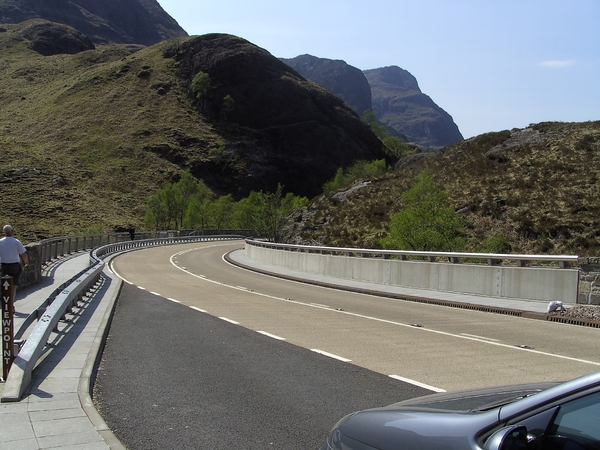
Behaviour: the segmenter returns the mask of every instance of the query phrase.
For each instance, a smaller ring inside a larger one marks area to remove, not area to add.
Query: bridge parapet
[[[307,246],[272,243],[247,239],[245,250],[246,256],[262,263],[284,267],[288,269],[352,280],[388,285],[502,298],[510,298],[541,301],[561,301],[574,304],[579,300],[579,268],[571,267],[579,262],[578,257],[569,255],[530,255],[403,251]]]

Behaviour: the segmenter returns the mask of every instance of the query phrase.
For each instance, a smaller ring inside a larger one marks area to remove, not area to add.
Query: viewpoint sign
[[[1,278],[1,288],[2,308],[1,312],[2,316],[2,354],[3,380],[7,379],[10,368],[15,358],[13,342],[14,320],[14,314],[12,292],[12,277],[6,276]]]

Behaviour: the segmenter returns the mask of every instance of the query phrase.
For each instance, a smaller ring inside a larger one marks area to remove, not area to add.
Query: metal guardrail
[[[51,238],[40,241],[40,261],[41,265],[46,264],[52,260],[66,255],[90,250],[114,243],[121,243],[129,241],[141,241],[154,239],[180,237],[193,236],[239,235],[242,236],[250,236],[254,234],[254,230],[169,230],[167,231],[137,231],[133,233],[121,232],[71,235]]]
[[[505,262],[515,261],[517,266],[524,267],[531,261],[536,261],[548,264],[555,263],[561,268],[567,268],[571,264],[577,264],[579,257],[572,255],[534,255],[512,254],[476,253],[456,252],[436,252],[393,250],[363,249],[354,248],[332,247],[311,246],[276,243],[246,239],[247,245],[297,252],[316,253],[333,255],[354,256],[364,257],[397,258],[401,260],[414,259],[423,259],[430,262],[434,262],[440,259],[453,263],[459,263],[463,260],[472,260],[476,261],[487,260],[487,265],[495,265]]]
[[[55,292],[35,311],[25,321],[14,335],[21,337],[37,318],[37,323],[16,357],[7,378],[1,402],[15,402],[20,400],[31,383],[33,370],[43,352],[50,335],[57,327],[58,323],[75,304],[98,282],[105,264],[104,258],[117,253],[144,248],[193,242],[242,239],[246,237],[242,235],[208,235],[174,236],[148,239],[132,240],[130,234],[126,233],[130,240],[105,244],[92,250],[90,254],[90,266],[68,282],[60,286],[60,292]],[[57,238],[47,247],[55,250],[58,242],[69,242],[68,238]],[[92,240],[82,239],[84,248],[87,242],[95,242],[93,237]],[[55,253],[53,258],[57,257],[59,253]],[[119,236],[124,233],[114,233]],[[76,244],[72,249],[78,248]],[[103,242],[101,237],[98,242]]]

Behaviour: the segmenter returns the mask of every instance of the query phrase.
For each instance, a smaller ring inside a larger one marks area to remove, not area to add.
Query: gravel
[[[569,308],[564,311],[551,313],[554,315],[576,319],[580,319],[593,320],[600,321],[600,306],[578,305],[573,307]]]

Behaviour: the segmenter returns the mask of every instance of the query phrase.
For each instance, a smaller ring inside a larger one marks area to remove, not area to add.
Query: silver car
[[[436,394],[397,403],[385,407],[366,410],[350,414],[342,419],[334,426],[321,450],[405,450],[452,449],[503,450],[516,449],[539,450],[600,450],[600,371],[562,384],[551,383],[484,389],[448,394]]]

